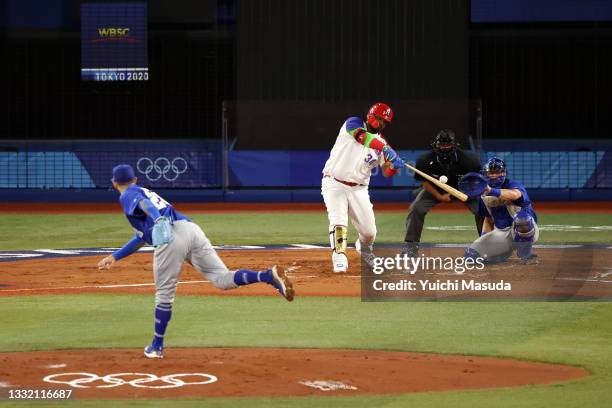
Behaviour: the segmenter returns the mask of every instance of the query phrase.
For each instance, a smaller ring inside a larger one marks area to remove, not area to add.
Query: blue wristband
[[[489,193],[487,193],[488,196],[492,196],[499,197],[501,196],[501,189],[496,188],[492,188]]]

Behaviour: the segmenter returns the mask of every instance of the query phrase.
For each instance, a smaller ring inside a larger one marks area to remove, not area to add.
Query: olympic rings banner
[[[48,142],[41,141],[31,142],[11,141],[0,146],[0,188],[55,188],[106,189],[111,187],[112,168],[118,164],[132,164],[141,185],[145,187],[160,188],[218,188],[222,186],[222,141],[218,139],[178,139],[169,141],[151,140],[105,140],[58,141]]]
[[[133,166],[139,184],[146,187],[161,188],[195,188],[220,187],[222,182],[221,159],[221,151],[209,150],[202,151],[168,150],[148,151],[144,150],[140,152],[76,152],[77,156],[93,181],[96,187],[110,187],[110,181],[112,169],[117,164],[125,163]]]

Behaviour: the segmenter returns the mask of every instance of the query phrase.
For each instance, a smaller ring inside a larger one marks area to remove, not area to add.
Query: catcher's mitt
[[[488,179],[480,173],[476,172],[470,172],[461,177],[458,184],[458,189],[467,195],[471,198],[475,198],[480,196],[486,189],[488,183]]]

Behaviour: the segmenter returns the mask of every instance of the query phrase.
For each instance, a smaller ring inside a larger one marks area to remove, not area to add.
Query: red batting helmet
[[[384,119],[386,122],[391,123],[393,116],[393,112],[390,107],[386,103],[378,102],[373,105],[368,112],[367,117],[367,122],[372,124],[377,122],[375,116]],[[378,126],[373,126],[376,127]]]

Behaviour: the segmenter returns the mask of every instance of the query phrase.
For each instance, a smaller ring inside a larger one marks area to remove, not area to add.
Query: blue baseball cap
[[[113,176],[111,180],[117,183],[121,184],[130,182],[135,179],[135,175],[134,170],[131,165],[127,164],[121,164],[114,167],[112,172]]]

